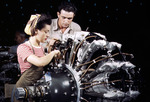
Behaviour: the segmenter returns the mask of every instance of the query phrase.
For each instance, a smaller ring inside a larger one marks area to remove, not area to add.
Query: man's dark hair
[[[64,10],[68,12],[74,12],[72,13],[76,14],[77,10],[76,6],[72,3],[70,2],[65,1],[61,2],[60,6],[58,7],[58,11],[60,14],[61,10]]]
[[[17,29],[15,32],[16,36],[18,33],[21,37],[25,37],[26,39],[27,35],[26,37],[27,34],[21,29]]]

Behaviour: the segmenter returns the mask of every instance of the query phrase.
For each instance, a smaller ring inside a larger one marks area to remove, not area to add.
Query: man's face
[[[25,38],[20,35],[20,32],[16,32],[15,37],[15,39],[13,40],[15,40],[17,44],[21,44],[24,40]]]
[[[72,12],[68,12],[64,10],[61,10],[60,14],[59,12],[57,12],[58,20],[58,24],[60,28],[67,28],[71,23],[74,17],[74,13]]]

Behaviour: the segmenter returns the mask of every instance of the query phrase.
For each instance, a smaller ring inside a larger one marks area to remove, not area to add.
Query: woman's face
[[[40,30],[37,30],[37,37],[36,37],[38,41],[42,43],[46,42],[47,38],[49,37],[50,25],[47,25],[46,23],[45,27]]]

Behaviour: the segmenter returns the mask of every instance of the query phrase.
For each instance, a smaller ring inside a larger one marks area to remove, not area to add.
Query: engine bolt
[[[71,96],[75,96],[75,94],[71,94]]]
[[[64,95],[67,95],[67,92],[64,92]]]

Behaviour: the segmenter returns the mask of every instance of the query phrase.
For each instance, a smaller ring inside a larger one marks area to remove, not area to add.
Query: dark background
[[[144,100],[148,99],[149,94],[145,94],[150,91],[148,87],[149,85],[148,81],[150,77],[149,72],[149,64],[148,66],[149,60],[149,39],[149,32],[150,34],[149,27],[149,21],[148,12],[149,14],[148,6],[149,6],[147,1],[145,0],[67,0],[74,3],[78,9],[76,16],[75,15],[74,21],[78,23],[84,31],[89,27],[88,31],[91,32],[97,32],[105,35],[109,42],[110,41],[114,41],[122,44],[122,52],[132,53],[134,55],[134,59],[131,61],[139,68],[141,68],[142,89],[142,93],[139,99],[140,102],[145,102]],[[62,0],[29,0],[31,1],[23,0],[0,0],[0,46],[10,46],[16,43],[13,40],[16,28],[17,29],[24,29],[25,26],[30,17],[31,14],[40,13],[47,13],[51,14],[53,18],[57,17],[56,14],[57,10],[57,6],[59,5]]]

